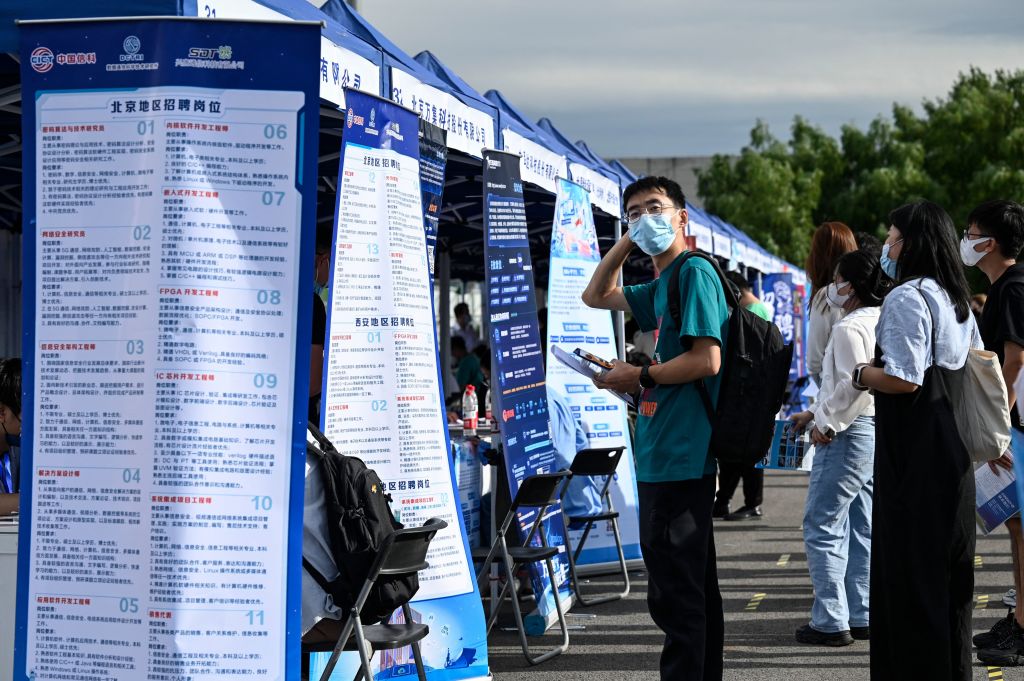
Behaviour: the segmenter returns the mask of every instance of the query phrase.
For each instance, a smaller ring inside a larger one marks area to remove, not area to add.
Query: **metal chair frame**
[[[506,569],[506,581],[487,621],[487,633],[491,631],[499,613],[502,601],[511,589],[511,601],[517,630],[524,655],[530,665],[538,665],[566,651],[569,645],[568,627],[558,591],[556,575],[551,554],[543,558],[550,581],[562,638],[560,645],[545,652],[536,654],[532,653],[527,638],[521,609],[514,589],[516,569],[527,562],[540,562],[526,558],[515,559],[512,554],[527,554],[538,549],[549,549],[542,527],[547,509],[560,499],[559,486],[571,477],[570,471],[564,470],[559,472],[529,476],[522,483],[501,526],[497,530],[496,535],[477,576],[479,583],[487,574],[491,564],[497,557],[503,561]],[[535,508],[536,517],[521,546],[509,547],[505,537],[507,532],[517,517],[517,511],[521,508]],[[539,536],[541,547],[529,546],[535,534]]]
[[[597,514],[570,517],[565,511],[564,502],[562,508],[566,530],[565,543],[573,589],[577,601],[583,606],[591,606],[625,598],[630,592],[630,582],[618,525],[619,514],[615,511],[609,489],[625,447],[584,449],[578,452],[570,468],[573,476],[598,477],[605,477],[600,497],[607,510]],[[576,562],[581,554],[588,536],[595,523],[605,519],[611,522],[619,563],[620,572],[624,585],[624,591],[586,599],[582,592],[582,584],[577,575]],[[570,521],[585,522],[582,536],[574,551],[569,533]],[[564,485],[561,499],[563,500],[569,485]]]
[[[374,652],[385,649],[396,649],[411,646],[419,681],[427,681],[419,643],[430,631],[425,624],[421,628],[414,623],[408,601],[400,605],[405,619],[405,624],[394,625],[380,624],[363,626],[359,615],[376,581],[383,576],[399,576],[422,571],[428,567],[425,557],[431,541],[437,532],[447,527],[447,522],[433,517],[420,527],[399,529],[385,541],[375,560],[354,605],[348,613],[337,641],[331,650],[332,654],[319,680],[328,681],[336,666],[341,653],[351,646],[350,639],[355,638],[355,646],[360,658],[360,666],[353,681],[372,680],[370,661]],[[366,631],[380,627],[392,627],[406,630],[404,634],[398,634],[396,645],[368,643]],[[326,648],[315,645],[305,645],[302,652],[326,652]]]

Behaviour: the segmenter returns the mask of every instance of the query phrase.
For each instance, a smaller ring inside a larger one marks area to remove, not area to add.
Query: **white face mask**
[[[831,283],[826,291],[826,299],[829,305],[838,309],[843,309],[846,303],[852,295],[852,291],[840,295],[838,291],[839,287],[835,282]],[[849,287],[849,283],[842,285],[845,287]]]
[[[960,253],[962,261],[966,266],[975,266],[983,258],[987,255],[987,251],[976,251],[974,247],[992,239],[993,238],[987,236],[972,240],[967,238],[966,234],[960,243]]]

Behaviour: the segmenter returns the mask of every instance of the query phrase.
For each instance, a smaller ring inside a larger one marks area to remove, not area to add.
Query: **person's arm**
[[[721,351],[717,339],[705,337],[694,338],[691,349],[662,364],[650,365],[649,374],[656,383],[669,385],[689,383],[718,374],[721,368]],[[594,380],[596,387],[627,393],[635,392],[638,388],[641,368],[613,359],[613,369]]]
[[[920,386],[897,377],[886,374],[883,368],[869,366],[863,369],[861,375],[861,384],[867,388],[886,394],[907,394],[912,393],[918,390]]]
[[[324,353],[324,345],[313,344],[311,347],[310,362],[310,375],[309,396],[313,397],[321,393],[322,388]]]
[[[1012,341],[1008,341],[1004,343],[1004,361],[1002,367],[1003,377],[1006,384],[1008,396],[1008,406],[1011,410],[1015,404],[1017,397],[1014,384],[1024,365],[1024,346]],[[1019,407],[1017,411],[1022,411]]]
[[[618,286],[618,274],[634,246],[632,239],[628,235],[623,235],[601,260],[585,290],[582,295],[582,300],[587,306],[592,308],[622,311],[630,311],[630,307],[623,292],[622,287]]]

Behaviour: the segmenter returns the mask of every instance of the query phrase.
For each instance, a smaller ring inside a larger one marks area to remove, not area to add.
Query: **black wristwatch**
[[[639,380],[640,385],[642,388],[649,389],[656,387],[657,383],[650,374],[650,365],[644,365],[641,370]]]
[[[856,390],[865,391],[869,389],[869,388],[861,383],[862,372],[865,367],[870,366],[867,364],[859,364],[854,370],[852,374],[852,385]]]

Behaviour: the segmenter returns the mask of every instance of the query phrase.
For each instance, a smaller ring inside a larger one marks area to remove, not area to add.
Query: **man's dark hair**
[[[467,351],[466,343],[464,338],[460,336],[452,336],[450,341],[452,351],[459,350],[463,352]]]
[[[957,236],[953,221],[946,211],[937,204],[926,200],[905,205],[895,209],[889,214],[889,222],[898,229],[904,240],[898,260],[898,274],[901,282],[921,277],[932,277],[950,297],[954,305],[957,319],[960,323],[966,322],[970,313],[969,300],[970,294],[961,261]]]
[[[21,397],[22,393],[21,366],[21,358],[13,357],[0,361],[0,403],[13,411],[16,416],[20,417],[22,409]]]
[[[875,236],[867,232],[860,231],[854,234],[858,250],[864,251],[875,258],[879,258],[882,250],[882,242]]]
[[[469,308],[468,304],[464,302],[459,302],[454,308],[454,313],[456,317],[463,312],[469,314]]]
[[[972,210],[968,218],[968,226],[976,226],[995,239],[1003,256],[1007,258],[1017,259],[1024,245],[1024,206],[1016,202],[1008,200],[992,200],[981,204]]]
[[[626,187],[623,193],[622,206],[627,206],[631,197],[637,193],[655,190],[659,190],[665,193],[670,200],[679,208],[686,208],[686,198],[680,185],[673,180],[662,176],[648,176],[639,179]]]
[[[741,293],[745,291],[751,291],[752,287],[748,281],[743,275],[736,271],[725,272],[725,278],[735,286],[738,288]]]

